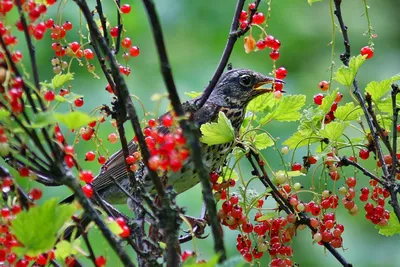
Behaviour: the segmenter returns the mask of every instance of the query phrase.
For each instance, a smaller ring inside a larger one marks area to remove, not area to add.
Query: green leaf
[[[239,178],[237,172],[233,169],[230,168],[226,166],[224,168],[223,166],[222,172],[224,175],[223,179],[228,180],[228,179],[232,179],[236,181]]]
[[[393,211],[390,213],[390,217],[388,221],[388,225],[384,226],[376,225],[376,229],[379,229],[379,234],[389,237],[390,236],[392,236],[396,234],[400,234],[400,224],[397,218],[395,213]]]
[[[205,263],[201,263],[201,264],[196,263],[196,257],[191,257],[182,265],[185,267],[199,267],[197,266],[204,267],[211,267],[220,266],[216,264],[218,264],[219,256],[217,255],[215,255]]]
[[[64,124],[65,125],[70,129],[77,129],[90,123],[94,121],[97,121],[98,118],[90,116],[85,113],[84,113],[77,111],[73,111],[75,112],[70,112],[65,114],[57,113],[54,114],[54,115],[60,123]]]
[[[289,171],[286,173],[288,177],[292,177],[305,176],[305,174],[303,172],[299,171]]]
[[[64,223],[68,221],[76,210],[75,206],[71,205],[59,205],[58,200],[53,198],[54,199],[47,200],[43,205],[30,208],[28,211],[24,211],[18,214],[16,218],[14,219],[11,227],[11,231],[26,249],[26,254],[30,256],[36,256],[47,251],[53,247],[57,239],[57,233]]]
[[[26,124],[25,126],[29,128],[43,128],[43,127],[57,123],[58,121],[54,113],[50,111],[48,112],[44,112],[36,114],[33,118],[31,122],[31,124]]]
[[[284,97],[279,103],[276,109],[272,112],[267,115],[267,116],[260,120],[260,123],[263,124],[268,122],[272,120],[283,121],[295,121],[301,118],[301,114],[299,111],[304,105],[306,100],[306,96],[304,95],[289,95]]]
[[[118,235],[122,233],[123,232],[121,228],[117,222],[113,220],[111,221],[112,220],[108,221],[108,220],[106,221],[107,225],[110,229],[113,234]]]
[[[198,92],[193,91],[189,92],[185,92],[184,94],[190,96],[188,97],[194,98],[198,97],[202,95],[202,92]]]
[[[203,124],[200,128],[202,135],[200,141],[208,145],[213,145],[225,143],[229,142],[234,140],[234,130],[231,123],[223,112],[219,112],[217,122],[207,123]]]
[[[258,197],[259,197],[259,193],[255,190],[244,186],[243,185],[239,185],[239,193],[241,197],[241,206],[245,205],[248,206]],[[270,189],[269,187],[267,190]],[[245,204],[244,202],[245,200]]]
[[[308,2],[310,5],[310,7],[313,3],[317,2],[321,2],[324,0],[308,0]]]
[[[262,133],[257,135],[256,135],[253,140],[253,143],[256,148],[260,150],[261,150],[274,145],[274,141],[271,138],[267,133]]]
[[[69,73],[65,74],[59,74],[55,75],[51,82],[52,84],[53,89],[55,89],[61,87],[65,84],[74,79],[74,74],[72,73]]]
[[[241,267],[245,266],[245,262],[242,256],[238,255],[238,256],[231,257],[226,260],[221,264],[215,265],[218,267]],[[202,265],[200,265],[200,267],[204,266]]]
[[[324,97],[322,103],[318,108],[322,111],[324,115],[328,113],[330,111],[331,107],[334,102],[336,97],[339,90],[337,89],[331,93],[331,94]]]
[[[267,220],[271,218],[274,218],[275,217],[277,213],[275,212],[268,212],[264,213],[264,215],[257,218],[257,221],[260,222]]]
[[[3,120],[9,117],[10,116],[10,112],[4,109],[0,109],[0,120]]]
[[[338,141],[339,139],[342,135],[345,129],[345,128],[350,124],[341,122],[342,123],[336,122],[332,122],[326,125],[325,124],[325,128],[319,131],[319,135],[325,138],[327,138],[331,141]]]
[[[335,112],[334,113],[335,117],[340,120],[345,121],[359,120],[360,115],[362,114],[362,110],[361,107],[357,106],[357,108],[353,102],[348,102],[350,103],[347,103],[343,106],[339,106]]]
[[[275,98],[273,93],[266,93],[256,98],[251,101],[250,102],[247,107],[247,110],[253,112],[253,113],[263,111],[268,107],[272,107],[277,103],[277,99]]]
[[[366,55],[362,56],[363,55],[359,55],[355,57],[350,58],[349,67],[345,66],[342,66],[336,71],[334,79],[343,85],[349,87],[353,82],[356,74],[358,70],[364,62],[366,57]]]
[[[299,132],[295,132],[290,138],[283,142],[283,145],[286,145],[291,149],[298,147],[304,146],[310,144],[320,141],[321,139],[316,136],[315,134],[303,135],[303,134]]]
[[[396,81],[400,80],[400,76],[399,74],[387,79],[380,81],[382,82],[373,81],[369,83],[366,87],[365,91],[370,94],[373,100],[376,101],[378,100],[387,94],[391,89],[391,84]]]
[[[62,240],[57,243],[55,250],[55,257],[58,259],[64,260],[69,256],[78,254],[79,249],[80,251],[80,246],[81,242],[78,238],[71,243],[65,240]]]

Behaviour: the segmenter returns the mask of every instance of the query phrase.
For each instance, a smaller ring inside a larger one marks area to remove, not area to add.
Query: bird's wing
[[[119,151],[113,154],[109,159],[102,167],[98,176],[94,179],[93,184],[94,188],[99,191],[105,188],[114,183],[114,179],[117,181],[121,181],[127,176],[125,160],[122,149]],[[183,103],[183,107],[185,111],[191,113],[196,112],[197,108],[196,103],[196,98]],[[137,151],[138,151],[138,144],[132,141],[128,143],[129,155]],[[169,128],[165,127],[160,123],[158,127],[158,132],[165,134],[169,132]],[[159,117],[158,121],[161,121],[163,117],[171,113],[168,112]],[[144,172],[143,168],[143,164],[140,164],[138,172]]]

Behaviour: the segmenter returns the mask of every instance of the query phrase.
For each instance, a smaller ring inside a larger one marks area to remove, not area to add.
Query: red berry
[[[82,107],[84,103],[84,101],[82,97],[77,99],[74,101],[75,106],[78,107]]]
[[[261,12],[256,12],[258,13],[254,14],[252,20],[253,24],[261,24],[265,21],[265,17],[263,13]]]
[[[266,37],[265,40],[265,45],[270,48],[272,48],[274,46],[275,42],[275,38],[271,35],[270,35]]]
[[[271,48],[274,50],[279,50],[280,46],[281,46],[281,42],[277,39],[274,39],[274,40],[271,45]]]
[[[276,78],[279,79],[285,79],[287,75],[287,70],[283,67],[281,67],[277,69],[275,75],[276,73]]]
[[[55,99],[55,95],[54,91],[47,91],[44,95],[45,100],[49,102],[53,101]]]
[[[359,157],[364,160],[368,159],[369,158],[369,154],[370,152],[366,149],[361,149],[359,152]]]
[[[139,48],[137,46],[133,46],[129,49],[131,50],[129,51],[131,56],[134,57],[135,57],[139,56],[140,52]]]
[[[119,31],[118,26],[116,26],[110,29],[110,35],[115,38],[116,37],[118,36]]]
[[[363,46],[365,47],[361,48],[361,52],[360,50],[361,55],[364,55],[362,56],[366,55],[366,59],[368,59],[372,58],[372,57],[374,54],[374,52],[371,47],[367,46]]]
[[[329,173],[330,177],[333,181],[338,181],[340,178],[340,173],[338,171],[334,171]]]
[[[121,46],[125,48],[129,48],[132,44],[132,42],[130,38],[127,37],[125,38],[121,41]]]
[[[264,40],[261,40],[257,41],[256,45],[259,50],[261,50],[265,49],[266,46]]]
[[[91,198],[92,197],[94,192],[92,186],[89,184],[87,184],[83,186],[82,189],[82,190],[87,198]]]
[[[37,188],[33,188],[30,192],[29,194],[32,199],[35,200],[39,200],[42,196],[42,192],[41,190]]]
[[[121,6],[120,9],[123,14],[127,14],[130,13],[131,9],[131,6],[129,4],[125,4]]]
[[[93,173],[89,170],[84,170],[79,173],[79,178],[83,181],[87,183],[91,183],[93,181],[94,177]]]
[[[72,24],[70,21],[66,21],[63,25],[62,27],[67,31],[72,30],[73,25]]]
[[[99,156],[98,159],[99,164],[103,165],[106,161],[106,158],[103,156]]]
[[[272,60],[278,60],[280,56],[279,51],[275,50],[271,51],[269,55]]]
[[[313,99],[315,104],[317,105],[321,105],[324,97],[322,94],[316,94]]]
[[[162,122],[165,127],[171,127],[173,122],[173,120],[171,116],[170,115],[166,115],[162,118]]]
[[[243,224],[242,227],[243,232],[247,233],[251,233],[253,230],[253,225],[249,222],[247,222]]]
[[[84,55],[87,60],[90,60],[94,58],[94,52],[90,49],[85,49],[84,51]]]
[[[122,226],[121,228],[123,232],[121,234],[120,232],[120,237],[125,238],[130,236],[130,228],[126,225]]]
[[[98,257],[97,257],[95,262],[97,267],[101,267],[106,265],[106,258],[105,260],[104,256],[100,256]]]
[[[22,167],[19,169],[19,173],[21,177],[28,177],[30,175],[30,171],[28,167]]]
[[[248,16],[246,11],[244,10],[242,10],[239,18],[239,21],[242,22],[246,21]]]
[[[72,42],[71,44],[70,42],[70,47],[73,52],[75,53],[80,49],[81,45],[77,42]]]
[[[350,177],[346,179],[346,183],[348,187],[353,188],[354,188],[356,184],[356,179],[354,177]]]
[[[95,158],[95,153],[92,151],[88,151],[85,156],[85,161],[93,161]]]
[[[299,163],[294,163],[292,166],[292,171],[301,171],[302,167],[303,166]]]

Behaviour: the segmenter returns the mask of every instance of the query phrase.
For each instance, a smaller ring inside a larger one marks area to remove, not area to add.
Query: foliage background
[[[188,99],[184,92],[201,91],[212,76],[224,47],[236,2],[232,0],[218,0],[189,1],[163,0],[156,3],[164,29],[164,33],[175,79],[182,99]],[[284,65],[289,72],[285,89],[291,94],[307,94],[307,104],[312,104],[312,96],[319,91],[317,85],[321,80],[329,80],[331,51],[332,26],[328,0],[316,3],[311,8],[306,1],[285,0],[272,2],[272,14],[269,24],[268,33],[281,40],[280,58],[277,65]],[[139,97],[148,111],[154,111],[155,103],[149,98],[156,93],[165,93],[151,32],[141,1],[131,1],[132,13],[123,17],[128,36],[141,50],[141,55],[129,62],[132,72],[127,81],[131,93]],[[375,56],[364,64],[358,76],[361,89],[370,81],[384,79],[400,72],[400,32],[394,28],[398,23],[399,2],[395,0],[385,1],[369,1],[371,22],[378,37],[375,41]],[[356,266],[398,266],[400,256],[398,252],[399,236],[389,238],[379,235],[373,224],[363,218],[362,204],[360,204],[360,214],[356,217],[348,216],[345,211],[338,211],[338,222],[345,225],[344,237],[345,258]],[[100,105],[110,103],[111,95],[104,90],[106,84],[105,79],[98,80],[86,71],[86,67],[79,67],[75,64],[71,71],[76,73],[72,91],[85,95],[85,104],[82,109],[87,112]],[[343,1],[342,7],[344,19],[348,27],[353,56],[359,52],[359,48],[368,44],[368,37],[362,34],[367,31],[367,21],[364,15],[364,1]],[[330,255],[326,257],[322,247],[312,244],[309,230],[299,231],[294,243],[294,261],[303,266],[340,266]],[[239,40],[230,60],[235,68],[250,68],[268,74],[272,69],[272,62],[269,58],[267,50],[246,55],[242,46],[243,41]],[[46,38],[37,48],[41,80],[50,80],[53,74],[50,60],[54,55],[51,46],[50,34],[46,32]],[[200,186],[195,187],[177,198],[180,205],[186,206],[188,215],[198,216],[202,200]],[[296,131],[296,123],[267,124],[266,129],[274,136],[284,140]],[[119,266],[115,256],[97,232],[92,231],[91,236],[96,251],[102,252],[106,247],[106,255],[110,257],[107,266]],[[75,147],[83,167],[97,172],[100,164],[84,162],[85,152],[94,148],[92,143],[81,142]],[[70,0],[62,16],[62,20],[72,21],[76,31],[79,20],[78,7]],[[213,253],[211,236],[207,239],[196,241],[201,258],[211,259]],[[225,228],[225,243],[228,249],[228,255],[238,255],[235,247],[237,233]],[[111,145],[106,140],[107,135],[113,131],[110,123],[105,123],[101,128],[100,136],[111,153],[119,149],[119,144]],[[45,188],[43,200],[53,197],[61,198],[69,194],[68,190],[60,188]],[[281,164],[277,152],[270,148],[264,152],[269,163],[278,170]],[[116,22],[116,14],[112,1],[104,1],[104,8],[113,27]],[[337,29],[335,62],[340,67],[339,55],[344,50],[340,33]],[[307,188],[309,184],[310,175],[300,178],[302,184]],[[267,13],[267,4],[264,0],[260,6],[260,11]],[[367,183],[366,179],[359,175],[358,186]],[[304,149],[297,153],[296,160],[301,162],[301,156],[305,153]],[[345,88],[341,88],[346,102],[350,100]],[[27,188],[38,185],[30,182],[21,181]],[[19,45],[20,50],[26,52],[25,44],[22,40]],[[167,101],[162,101],[161,112],[167,108]],[[74,41],[74,34],[69,33],[68,43]],[[182,246],[187,249],[193,249],[192,243]],[[48,14],[56,15],[56,8],[52,8]],[[254,37],[259,35],[258,29],[253,29]],[[370,161],[365,164],[373,167],[375,163]],[[96,65],[97,73],[101,76],[100,68]],[[125,207],[117,207],[124,211],[129,212]],[[25,63],[28,71],[30,65]],[[60,107],[66,110],[67,106]]]

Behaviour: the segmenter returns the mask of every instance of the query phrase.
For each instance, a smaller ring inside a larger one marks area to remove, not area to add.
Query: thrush
[[[271,78],[255,71],[244,69],[234,69],[224,73],[219,80],[216,86],[202,108],[197,106],[198,99],[194,99],[183,103],[184,110],[193,114],[194,121],[199,128],[205,123],[213,122],[217,120],[219,112],[224,112],[226,116],[230,121],[237,136],[243,121],[248,103],[253,99],[272,90],[260,87],[266,84],[283,81],[277,79]],[[121,150],[111,156],[109,160],[102,167],[99,174],[93,181],[93,187],[105,201],[114,204],[123,204],[127,203],[127,197],[114,182],[117,181],[121,186],[130,191],[130,184],[126,169],[125,158]],[[171,173],[167,183],[179,194],[186,191],[199,183],[199,177],[193,163],[189,157],[184,164],[181,170],[175,173]],[[210,172],[221,166],[233,148],[235,142],[233,141],[227,143],[209,146],[202,143],[203,158],[206,169]],[[143,162],[139,162],[138,168],[135,172],[135,176],[136,180],[144,183],[145,190],[150,192],[154,189],[151,181],[147,174],[147,170]],[[138,150],[138,144],[132,141],[128,144],[129,154]]]

